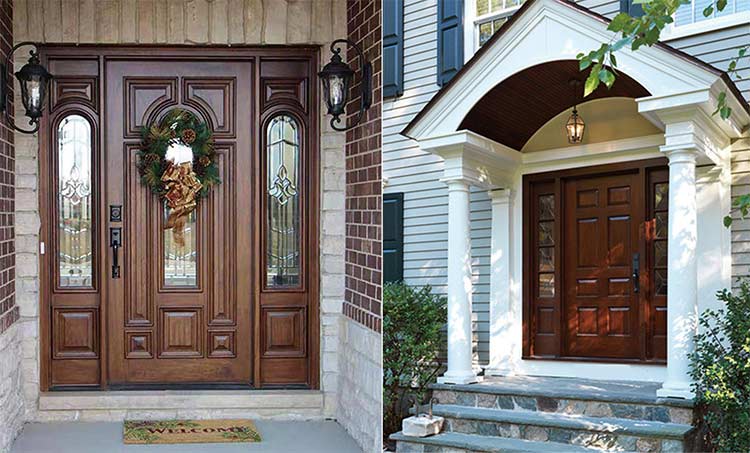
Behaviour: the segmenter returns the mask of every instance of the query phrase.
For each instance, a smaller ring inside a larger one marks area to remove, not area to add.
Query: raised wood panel
[[[278,103],[297,105],[305,112],[307,112],[307,80],[289,79],[263,79],[263,108],[266,109]]]
[[[612,336],[627,336],[631,335],[630,325],[631,327],[631,311],[630,307],[624,306],[614,306],[609,307],[607,320],[608,322],[607,331],[607,335]]]
[[[52,110],[69,103],[75,103],[85,105],[89,107],[94,111],[98,111],[98,89],[97,78],[73,77],[58,76],[52,79],[52,83],[50,101]]]
[[[125,335],[126,353],[126,358],[131,359],[148,359],[153,358],[153,350],[152,331],[126,331]]]
[[[55,359],[81,359],[88,358],[93,359],[98,358],[99,350],[98,309],[61,309],[55,308],[53,318],[53,350]]]
[[[263,357],[304,357],[306,353],[306,320],[304,308],[262,308],[262,321],[263,329],[261,333],[263,340]]]
[[[125,319],[127,327],[140,326],[154,326],[154,306],[153,275],[151,264],[153,257],[153,242],[151,226],[154,222],[154,198],[147,187],[142,184],[137,168],[137,157],[138,145],[126,145],[124,152],[124,162],[128,163],[125,173],[125,181],[128,194],[123,211],[124,221],[127,227],[123,233],[125,244],[129,243],[127,237],[138,238],[138,242],[132,242],[133,247],[125,247],[122,252],[125,257],[126,266],[122,271],[126,280]]]
[[[127,100],[124,106],[123,117],[125,123],[124,138],[136,139],[140,137],[142,127],[156,119],[156,114],[178,103],[177,94],[177,78],[151,77],[125,77],[123,81]]]
[[[212,261],[213,270],[210,281],[211,289],[208,307],[208,326],[215,326],[236,325],[237,303],[235,289],[237,248],[231,245],[236,243],[235,227],[235,200],[234,191],[227,189],[235,184],[234,176],[235,148],[230,145],[216,145],[219,176],[223,183],[214,188],[211,196],[207,201],[207,208],[210,212],[211,220],[208,226],[211,239]]]
[[[160,343],[159,358],[191,358],[203,356],[201,310],[198,308],[191,309],[185,308],[181,309],[173,308],[160,308],[160,327],[159,331]]]
[[[208,358],[219,358],[236,357],[235,330],[210,330],[208,333]]]
[[[226,78],[213,77],[209,78],[182,78],[182,91],[183,103],[194,108],[206,118],[211,126],[215,138],[234,138],[236,129],[236,105],[237,99],[235,95],[236,83],[236,78]]]

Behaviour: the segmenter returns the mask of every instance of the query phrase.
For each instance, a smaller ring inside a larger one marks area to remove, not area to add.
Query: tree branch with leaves
[[[610,89],[617,79],[617,62],[616,53],[625,47],[635,51],[645,46],[649,47],[657,44],[666,26],[675,22],[673,17],[681,5],[690,4],[691,0],[635,0],[635,3],[641,4],[644,12],[641,17],[633,17],[624,12],[617,14],[607,28],[616,34],[610,41],[601,45],[598,49],[578,54],[580,71],[590,70],[584,85],[584,97],[591,95],[602,83]],[[739,47],[737,54],[731,59],[727,69],[728,75],[736,80],[743,79],[738,69],[740,61],[744,58],[750,58],[750,42]],[[717,105],[714,115],[718,115],[725,120],[731,116],[732,110],[728,103],[727,92],[723,91],[717,96]],[[750,212],[750,195],[744,195],[733,199],[732,212],[739,212],[744,219]],[[728,0],[715,0],[702,10],[705,17],[710,17],[717,11],[724,11],[728,4]],[[728,214],[724,219],[724,226],[729,227],[732,223],[732,217]]]

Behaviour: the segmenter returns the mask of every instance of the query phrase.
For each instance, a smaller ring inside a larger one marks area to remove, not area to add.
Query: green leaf
[[[599,80],[604,83],[607,87],[608,89],[611,88],[615,81],[615,75],[610,71],[606,69],[604,69],[599,72]]]
[[[716,6],[719,12],[720,11],[724,11],[728,3],[728,0],[717,0],[716,2]]]
[[[737,60],[732,60],[734,61],[731,61],[728,67],[728,72],[732,72],[736,70],[737,64]]]
[[[713,13],[714,9],[713,4],[712,4],[703,9],[703,13],[704,17],[710,17]]]
[[[589,67],[592,63],[592,62],[589,58],[585,57],[586,58],[580,59],[579,64],[579,70],[582,71]]]
[[[724,217],[723,222],[724,226],[727,228],[729,228],[732,224],[733,220],[731,216],[728,215]]]
[[[600,84],[599,71],[596,65],[591,71],[585,83],[584,90],[584,97],[586,97],[596,90]]]
[[[617,32],[622,31],[626,24],[632,20],[631,16],[625,12],[621,12],[614,17],[608,27],[608,30]]]
[[[610,55],[610,62],[612,67],[615,68],[617,67],[617,61],[614,53],[611,52]]]
[[[727,119],[731,116],[732,109],[726,105],[719,110],[720,116],[721,118],[726,120]]]

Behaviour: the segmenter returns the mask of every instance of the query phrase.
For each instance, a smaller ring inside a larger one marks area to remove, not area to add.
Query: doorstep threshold
[[[306,409],[320,409],[323,405],[323,392],[319,390],[280,390],[156,390],[43,392],[39,398],[39,410],[123,410],[132,409],[136,410],[157,409],[287,409],[291,408]]]

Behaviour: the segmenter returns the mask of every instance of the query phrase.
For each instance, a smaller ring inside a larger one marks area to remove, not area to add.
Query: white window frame
[[[677,26],[673,23],[666,26],[660,37],[660,41],[668,41],[699,34],[737,26],[750,24],[750,11],[742,11],[738,12],[734,11],[724,16],[711,18],[685,25]],[[691,4],[693,9],[695,8],[695,0],[692,0]],[[736,9],[737,0],[734,0],[733,7]],[[697,14],[703,14],[700,10]],[[693,18],[696,12],[694,10]]]
[[[529,0],[522,0],[521,4],[479,16],[476,15],[476,4],[477,0],[466,0],[464,3],[464,58],[466,63],[479,49],[479,26],[482,24],[511,16],[522,7],[524,2]]]

